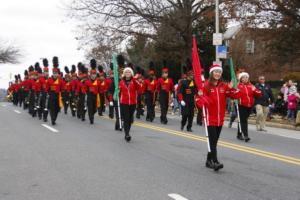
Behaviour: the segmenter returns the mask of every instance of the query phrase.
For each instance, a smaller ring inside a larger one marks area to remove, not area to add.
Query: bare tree
[[[79,27],[83,30],[83,36],[80,40],[85,41],[83,45],[89,45],[92,43],[96,46],[98,46],[96,38],[100,36],[106,39],[106,43],[112,42],[117,45],[125,41],[132,36],[136,36],[139,35],[155,41],[161,41],[162,32],[171,33],[171,36],[167,36],[164,38],[174,38],[172,40],[168,40],[171,45],[170,48],[176,48],[180,50],[181,60],[184,60],[191,55],[191,50],[193,23],[197,20],[201,19],[205,15],[214,11],[215,1],[213,0],[73,0],[69,7],[71,11],[69,15],[81,21],[81,26]]]
[[[0,42],[0,62],[1,64],[6,63],[14,63],[12,64],[18,63],[18,60],[21,56],[20,49],[14,46],[5,44],[5,42]]]

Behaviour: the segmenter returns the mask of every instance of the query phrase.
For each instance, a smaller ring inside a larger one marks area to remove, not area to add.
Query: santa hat
[[[214,70],[220,70],[222,73],[223,71],[222,67],[218,64],[214,64],[210,67],[209,71],[210,75]]]
[[[249,74],[246,72],[241,72],[240,74],[239,72],[238,79],[239,81],[242,77],[246,77],[249,78]]]
[[[125,73],[128,71],[131,71],[129,72],[133,75],[131,76],[134,76],[134,73],[132,69],[133,68],[127,67],[125,68],[124,68],[123,72],[122,77],[125,77]]]

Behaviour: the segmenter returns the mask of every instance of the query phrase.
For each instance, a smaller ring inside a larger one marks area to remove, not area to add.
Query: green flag
[[[230,58],[230,64],[231,78],[233,82],[234,80],[234,88],[237,88],[238,84],[236,77],[236,76],[234,68],[233,60],[234,59]],[[238,102],[236,99],[235,101],[236,105]]]
[[[115,101],[118,101],[119,97],[119,79],[118,70],[117,55],[114,53],[113,52],[112,59],[113,67],[114,77],[114,81],[115,89],[114,93],[113,98]]]
[[[230,58],[230,64],[231,78],[234,82],[234,87],[237,88],[238,84],[236,77],[236,76],[235,72],[232,58]]]

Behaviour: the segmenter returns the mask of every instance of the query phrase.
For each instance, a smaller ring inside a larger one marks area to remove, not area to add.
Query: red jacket
[[[76,95],[79,95],[81,93],[86,94],[87,92],[87,86],[83,83],[86,81],[81,81],[83,80],[77,82],[76,91]]]
[[[219,83],[218,86],[212,85],[210,85],[210,94],[208,91],[208,82],[205,82],[203,89],[203,96],[196,96],[195,100],[198,107],[202,108],[204,104],[205,107],[207,123],[208,126],[223,126],[226,108],[226,97],[233,98],[238,98],[239,94],[239,91],[233,88],[231,90],[226,83],[222,82]]]
[[[150,81],[150,79],[145,79],[147,80],[144,80],[143,88],[143,92],[148,92],[155,93],[157,90],[157,81],[155,80]]]
[[[102,81],[102,83],[99,79],[99,93],[101,94],[105,94],[106,93],[108,89],[108,85],[106,80]]]
[[[49,92],[54,92],[58,94],[61,92],[63,85],[63,83],[61,79],[58,79],[54,80],[53,78],[49,78],[48,81]]]
[[[62,92],[67,92],[67,93],[71,92],[72,87],[71,82],[66,82],[64,81],[62,90],[64,91]]]
[[[87,91],[95,95],[97,95],[99,92],[99,87],[100,85],[99,80],[93,80],[95,81],[90,80],[86,80],[85,83],[85,85],[87,89]]]
[[[252,88],[254,86],[250,83],[245,84],[241,83],[239,83],[238,88],[240,91],[239,101],[239,105],[250,108],[251,107],[254,105],[254,97],[260,97],[262,94],[260,90],[255,87],[254,91]]]
[[[122,104],[133,105],[137,103],[137,97],[138,93],[142,91],[142,87],[140,83],[135,79],[131,79],[129,84],[127,88],[127,86],[124,80],[125,79],[121,79],[119,83],[120,95],[120,103]]]
[[[157,82],[157,91],[163,91],[168,92],[166,93],[173,92],[174,90],[174,86],[173,82],[171,78],[169,78],[165,80],[163,78],[159,78]]]
[[[29,91],[30,87],[30,80],[28,79],[26,79],[21,82],[21,87],[25,88],[24,89],[24,91]]]

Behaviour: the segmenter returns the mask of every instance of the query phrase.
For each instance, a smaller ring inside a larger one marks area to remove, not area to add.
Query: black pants
[[[202,120],[202,109],[198,109],[200,108],[196,109],[198,110],[197,117],[197,124],[201,126],[202,126],[203,121]]]
[[[22,95],[23,107],[24,110],[28,108],[29,101],[28,100],[29,91],[26,91],[24,90]]]
[[[83,120],[85,120],[86,108],[87,110],[86,105],[86,94],[82,93],[81,94],[80,92],[79,97],[77,112],[77,117]]]
[[[161,111],[161,117],[160,115],[161,122],[167,123],[168,122],[167,118],[167,114],[169,105],[169,93],[165,92],[166,91],[161,91],[159,94],[159,99]]]
[[[39,100],[39,107],[38,114],[39,118],[42,118],[42,116],[44,121],[48,120],[47,119],[48,113],[48,99],[47,94],[46,92],[42,92],[42,93]]]
[[[70,104],[70,93],[68,92],[63,92],[62,94],[62,98],[64,107],[64,111],[66,115]]]
[[[148,120],[152,122],[154,120],[155,116],[155,99],[154,99],[155,97],[153,93],[149,92],[148,91],[145,95],[145,101],[147,109],[146,119],[148,122]]]
[[[104,111],[105,113],[105,94],[104,93],[100,93],[100,107],[98,109],[98,113],[101,117],[103,114]]]
[[[121,115],[124,127],[124,129],[125,135],[129,135],[130,130],[131,126],[132,122],[133,124],[133,119],[136,106],[137,105],[133,105],[121,104]]]
[[[48,109],[50,112],[50,114],[51,122],[55,122],[57,118],[58,114],[59,110],[60,112],[59,101],[59,96],[58,94],[54,92],[50,92],[49,95]]]
[[[218,161],[217,156],[217,145],[220,135],[222,128],[222,126],[208,126],[207,128],[208,130],[209,140],[211,152],[207,154],[207,160],[209,160]]]
[[[137,110],[136,114],[136,118],[140,118],[140,116],[144,114],[143,106],[142,101],[142,95],[138,95],[137,99],[137,103],[136,112]]]
[[[248,137],[248,119],[250,115],[252,108],[241,106],[239,105],[240,124],[242,133],[241,134],[240,129],[238,125],[238,130],[237,135],[240,136],[241,136],[243,132],[244,137]]]
[[[71,92],[70,101],[70,106],[71,112],[73,117],[75,117],[77,108],[77,100],[76,96],[74,92]]]
[[[18,93],[17,92],[13,92],[13,103],[16,107],[18,104]]]
[[[190,102],[186,102],[186,105],[185,106],[181,106],[181,112],[182,116],[181,125],[183,128],[186,124],[186,122],[188,122],[187,129],[193,128],[192,127],[194,115],[194,102],[192,101]]]
[[[18,94],[18,103],[21,108],[22,106],[23,100],[22,96],[23,92],[23,89],[19,89]]]
[[[88,93],[87,96],[87,106],[89,119],[91,123],[94,122],[94,116],[97,111],[96,105],[96,101],[97,95],[90,93]]]
[[[121,107],[118,108],[118,103],[117,101],[113,101],[114,106],[111,107],[114,109],[114,110],[116,118],[115,126],[115,130],[120,130],[124,127],[122,127],[122,123],[120,124],[121,119],[122,121],[121,116],[119,116],[122,115],[121,112]],[[120,108],[120,115],[119,114],[119,110]]]
[[[31,113],[32,117],[34,115],[35,103],[35,94],[33,90],[31,92],[30,90],[29,97],[29,110],[28,111],[30,115]]]

